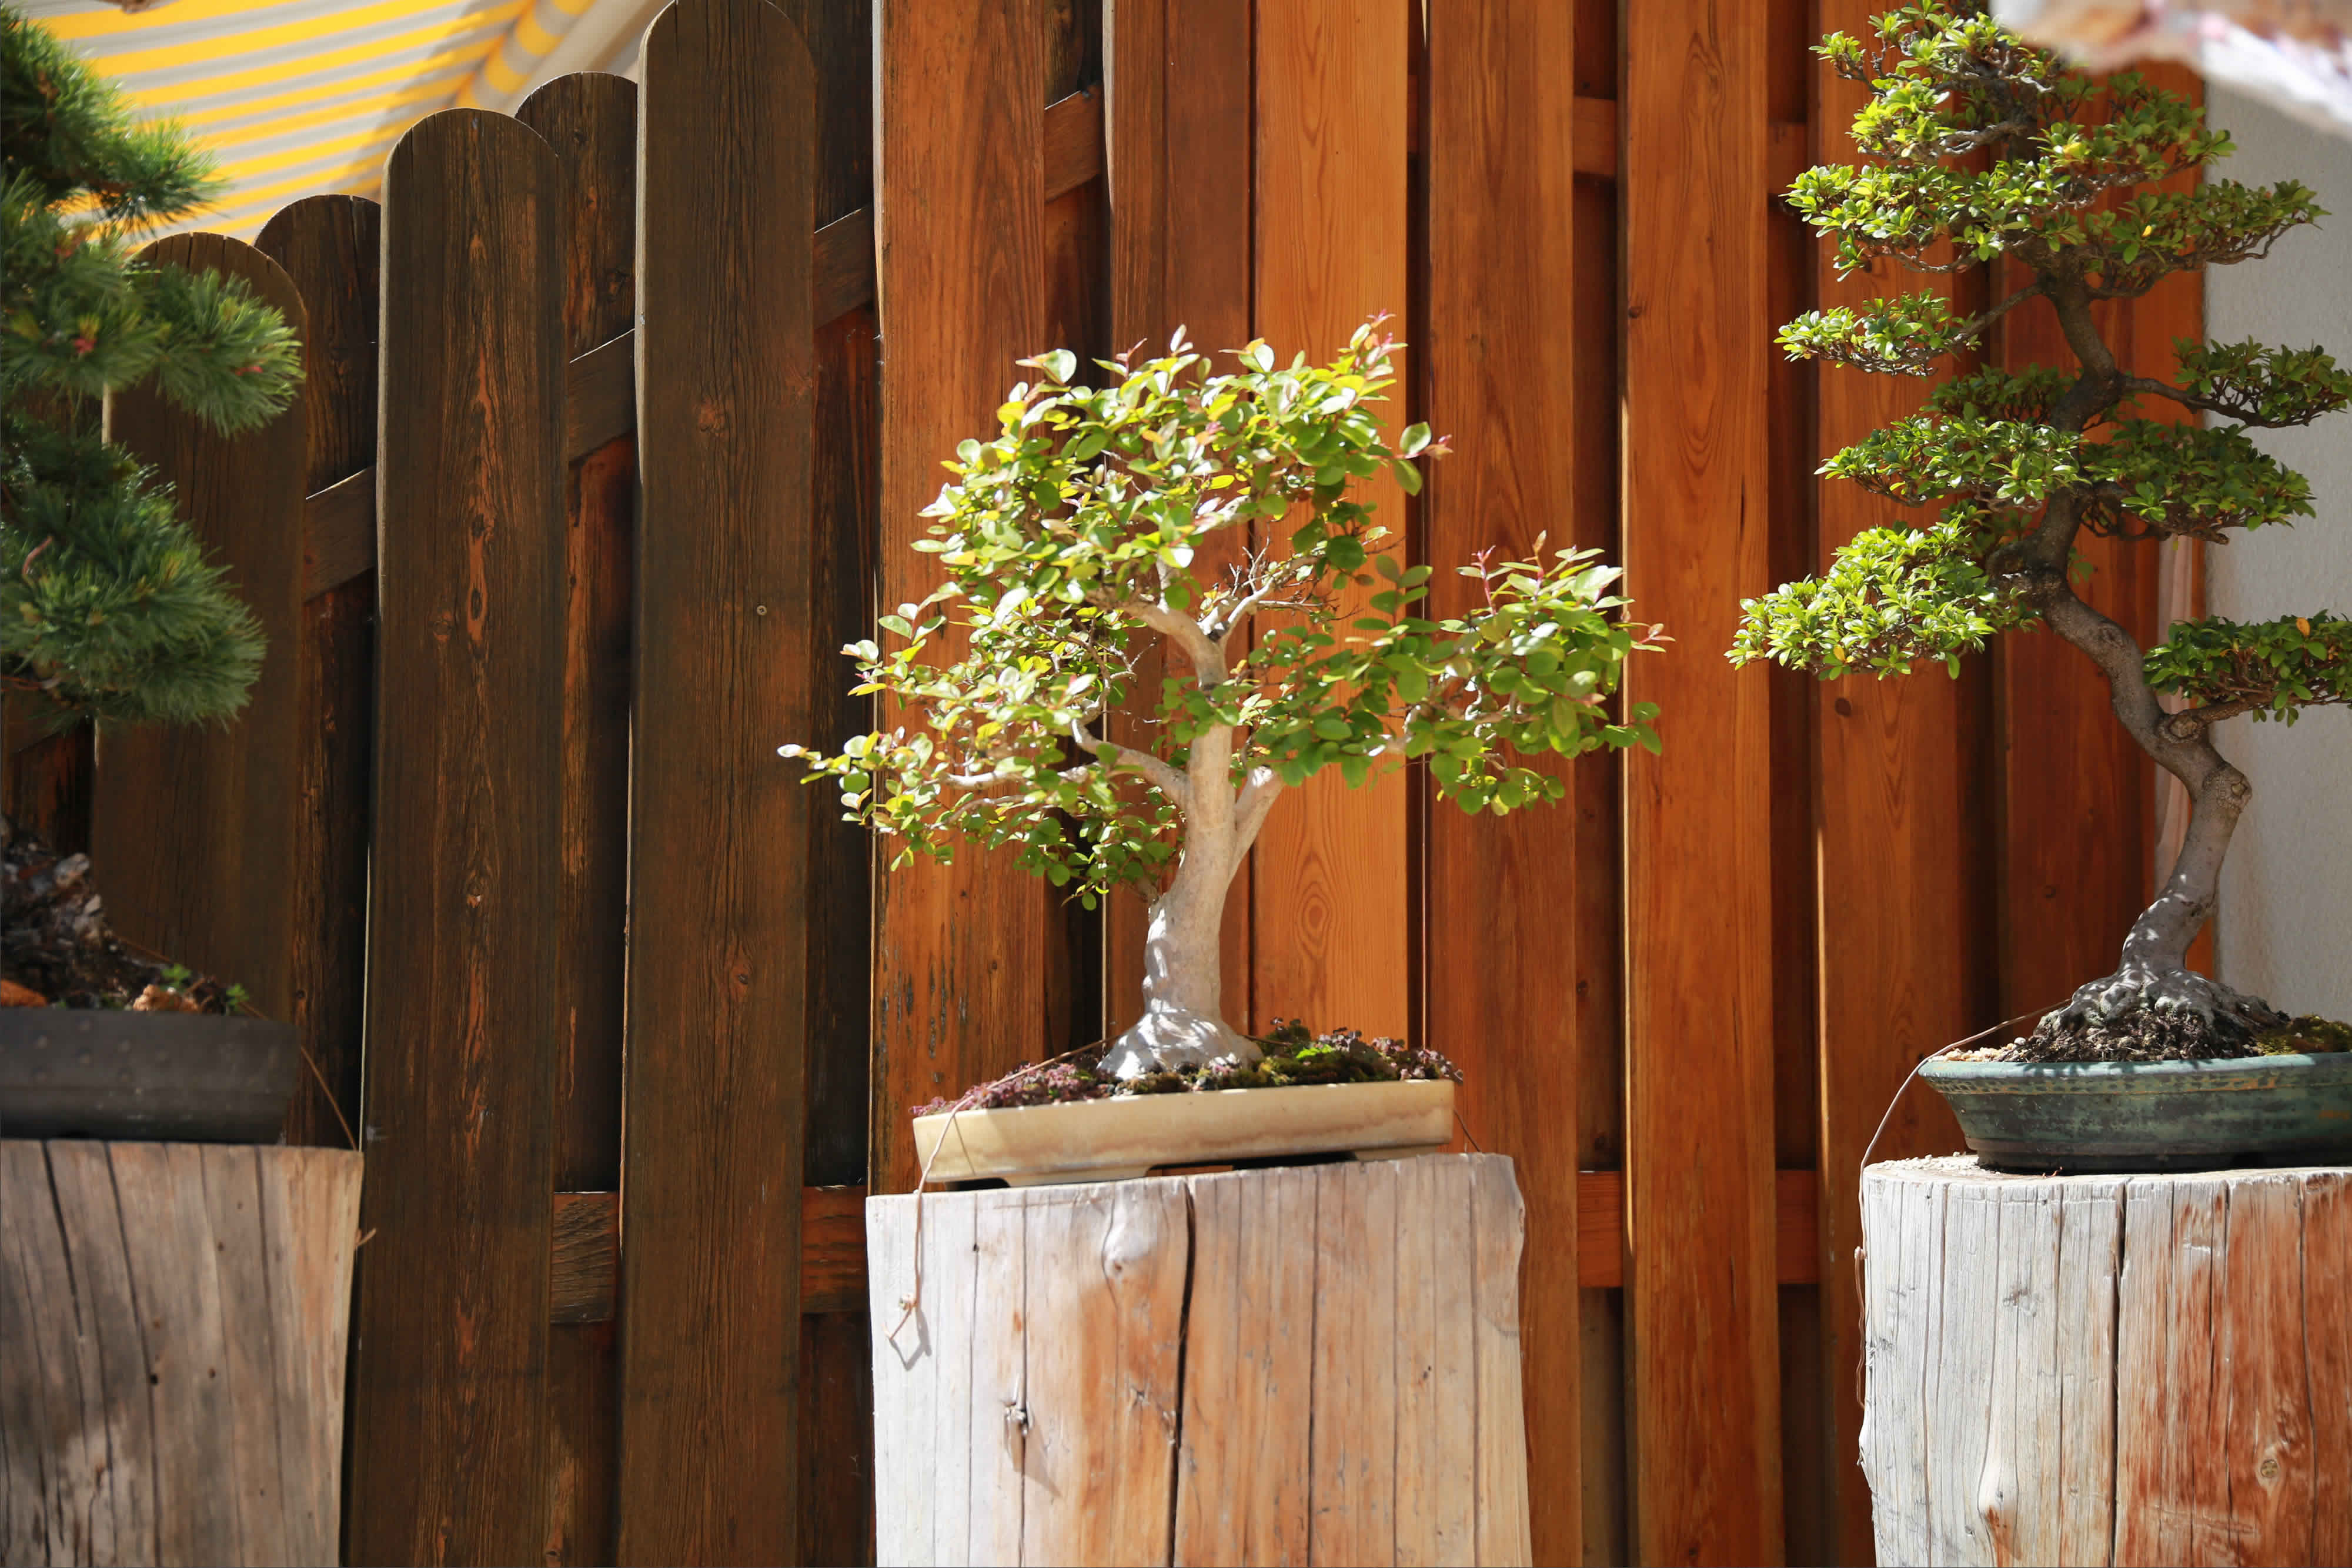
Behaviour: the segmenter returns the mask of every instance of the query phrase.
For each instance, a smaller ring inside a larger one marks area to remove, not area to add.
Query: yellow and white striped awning
[[[116,81],[142,115],[176,120],[217,157],[230,189],[213,211],[191,225],[250,238],[278,208],[306,194],[374,192],[394,141],[420,118],[456,104],[509,109],[560,63],[566,69],[611,66],[614,54],[628,55],[654,7],[636,0],[163,0],[131,13],[98,0],[19,0],[20,7]]]

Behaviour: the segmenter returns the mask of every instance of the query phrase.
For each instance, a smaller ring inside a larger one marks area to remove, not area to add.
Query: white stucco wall
[[[2256,793],[2225,863],[2217,956],[2221,978],[2289,1010],[2352,1019],[2352,708],[2328,707],[2310,711],[2293,727],[2237,718],[2219,727],[2218,743],[2252,779]],[[2222,89],[2209,95],[2210,122],[2231,133],[2240,152],[2216,172],[2252,184],[2293,178],[2312,188],[2332,216],[2283,239],[2267,260],[2210,270],[2206,280],[2207,331],[2214,340],[2326,347],[2340,363],[2352,363],[2352,141],[2325,134]],[[2352,410],[2303,430],[2252,433],[2265,449],[2310,479],[2316,516],[2286,529],[2263,529],[2208,553],[2209,610],[2242,622],[2324,610],[2352,616]]]

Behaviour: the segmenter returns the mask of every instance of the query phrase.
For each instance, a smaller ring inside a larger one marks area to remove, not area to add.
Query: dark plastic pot
[[[2352,1156],[2352,1053],[2124,1064],[2102,1063],[2035,1064],[1931,1060],[1920,1072],[1950,1103],[1970,1147],[1987,1166],[2008,1171],[2109,1173],[2176,1171],[2339,1162]]]
[[[0,1009],[0,1135],[19,1138],[67,1137],[266,1144],[278,1141],[299,1069],[298,1034],[291,1024],[240,1017],[51,1008]]]

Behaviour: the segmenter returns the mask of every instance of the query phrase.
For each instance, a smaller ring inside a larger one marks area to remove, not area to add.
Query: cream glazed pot
[[[1161,1166],[1192,1166],[1309,1155],[1354,1154],[1359,1159],[1402,1157],[1435,1152],[1452,1137],[1455,1085],[1451,1082],[1412,1080],[1160,1093],[1023,1107],[935,1113],[913,1118],[919,1165],[935,1183],[998,1178],[1016,1186],[1133,1178]]]

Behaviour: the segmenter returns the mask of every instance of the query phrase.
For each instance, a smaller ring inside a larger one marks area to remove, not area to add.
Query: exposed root
[[[1153,1074],[1203,1068],[1221,1062],[1244,1066],[1257,1062],[1263,1054],[1256,1043],[1219,1019],[1192,1010],[1150,1010],[1113,1041],[1097,1070],[1107,1079],[1130,1081]]]
[[[2032,1034],[2014,1041],[2000,1057],[2013,1061],[2144,1061],[2239,1058],[2257,1054],[2256,1036],[2287,1023],[2287,1018],[2265,1002],[2186,969],[2158,970],[2142,965],[2127,965],[2118,973],[2082,986],[2068,1004],[2044,1016]]]

